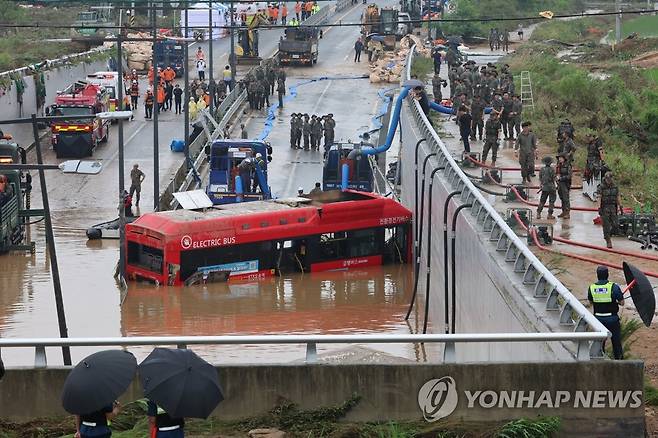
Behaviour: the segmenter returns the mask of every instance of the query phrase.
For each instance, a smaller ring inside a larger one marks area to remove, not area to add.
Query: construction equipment
[[[279,43],[279,52],[278,59],[281,64],[292,64],[296,63],[310,65],[317,63],[318,55],[318,47],[319,29],[312,27],[292,27],[286,29],[284,35]]]
[[[76,119],[76,116],[88,116],[106,112],[109,107],[110,95],[104,87],[79,80],[58,94],[53,105],[47,108],[47,115],[60,116],[70,116],[70,120],[51,123],[51,141],[57,157],[78,158],[91,156],[94,149],[100,142],[107,142],[109,135],[110,120],[98,118],[90,119]]]
[[[237,30],[238,34],[238,44],[235,50],[238,64],[253,64],[258,63],[263,59],[259,56],[258,43],[259,37],[257,28],[261,25],[269,24],[268,18],[262,10],[249,18],[246,26],[241,27]]]
[[[369,4],[363,13],[362,18],[362,28],[361,33],[365,36],[366,48],[369,41],[372,39],[382,42],[385,49],[395,49],[398,19],[398,9],[384,8],[380,9],[376,4]]]

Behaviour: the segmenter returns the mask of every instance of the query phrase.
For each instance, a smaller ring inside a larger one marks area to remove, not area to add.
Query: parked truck
[[[280,64],[297,64],[312,65],[317,63],[318,55],[318,51],[319,29],[312,27],[291,27],[286,29],[285,33],[281,38],[279,45],[279,60]]]
[[[106,142],[109,136],[110,120],[88,117],[99,113],[108,111],[109,107],[110,95],[104,87],[86,82],[82,81],[73,84],[58,94],[53,105],[48,108],[48,115],[71,117],[68,119],[51,123],[51,139],[57,158],[80,158],[91,156],[94,149],[101,142]],[[83,118],[76,118],[76,116],[86,116]]]
[[[169,40],[158,40],[154,45],[154,51],[156,55],[157,62],[157,66],[164,70],[166,67],[170,67],[176,72],[176,76],[180,78],[184,76],[184,68],[185,64],[184,51],[184,42]]]

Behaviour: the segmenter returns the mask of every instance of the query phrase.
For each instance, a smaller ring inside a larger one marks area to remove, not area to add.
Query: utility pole
[[[209,106],[211,116],[214,112],[214,98],[215,88],[213,78],[213,18],[212,0],[210,0],[208,5],[209,7],[209,37],[208,41],[209,45],[209,93],[211,98]]]
[[[155,102],[153,114],[153,121],[154,125],[153,136],[153,144],[154,148],[153,153],[153,161],[154,201],[154,211],[159,211],[159,143],[158,120],[160,105],[158,101],[158,95],[159,75],[157,69],[157,57],[155,48],[157,41],[157,31],[156,26],[157,22],[155,6],[155,1],[152,5],[152,20],[153,42],[152,58],[153,70],[153,86]]]
[[[183,104],[184,116],[184,129],[185,145],[184,149],[185,165],[189,166],[189,127],[190,123],[189,112],[189,103],[190,99],[189,86],[189,43],[186,42],[184,48],[184,100]],[[184,35],[186,39],[188,35],[188,2],[185,3],[184,20]]]
[[[234,9],[234,5],[233,1],[230,1],[230,46],[231,44],[230,53],[230,57],[229,62],[231,69],[231,75],[233,84],[236,84],[236,69],[235,60],[236,62],[235,55],[235,41],[234,34],[235,30],[234,28],[235,24],[234,15],[235,14]]]
[[[615,10],[617,13],[615,17],[615,28],[616,42],[619,43],[621,42],[621,9],[619,0],[615,0]]]
[[[124,145],[124,138],[123,119],[118,119],[118,149],[119,171],[119,234],[120,238],[119,259],[119,282],[122,286],[125,279],[125,208],[123,196],[125,188]],[[117,60],[118,86],[117,95],[120,108],[126,109],[123,105],[124,92],[122,57],[122,34],[120,31],[117,37]]]
[[[53,283],[60,338],[67,338],[68,334],[59,271],[51,219],[50,209],[44,170],[42,167],[38,170],[40,182],[40,189],[43,203],[47,250],[50,262],[50,266],[53,279]],[[43,165],[43,161],[39,135],[36,114],[31,115],[36,154],[38,165]],[[68,346],[62,346],[62,352],[64,365],[68,366],[72,364],[71,360],[70,349]]]

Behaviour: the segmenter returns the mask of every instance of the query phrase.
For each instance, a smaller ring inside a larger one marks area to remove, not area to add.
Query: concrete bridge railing
[[[460,269],[452,276],[444,264],[443,233],[436,228],[425,231],[433,235],[431,253],[436,253],[431,269],[432,279],[431,296],[435,303],[431,309],[434,328],[450,324],[447,308],[458,306],[458,332],[515,331],[594,332],[607,335],[608,331],[530,250],[508,225],[504,219],[464,173],[423,112],[418,102],[411,97],[405,105],[401,116],[403,137],[402,153],[402,201],[413,206],[418,213],[418,187],[429,185],[429,172],[421,178],[420,163],[426,162],[429,170],[436,169],[434,194],[424,194],[428,212],[422,211],[418,214],[425,219],[430,211],[436,211],[434,217],[440,220],[449,212],[449,192],[460,192],[453,200],[456,204],[466,205],[470,216],[463,214],[456,218],[460,234],[449,236],[456,241],[456,251]],[[542,354],[547,358],[556,357],[586,360],[591,357],[601,357],[601,341],[565,345],[565,350],[515,351],[525,357]],[[438,292],[437,285],[448,285],[449,277],[457,277],[459,288],[458,300],[450,302],[447,289],[445,294]],[[406,78],[411,79],[411,67],[415,51],[415,45],[407,58]],[[512,350],[491,355],[487,359],[508,357]],[[420,257],[424,268],[428,259],[424,248]]]

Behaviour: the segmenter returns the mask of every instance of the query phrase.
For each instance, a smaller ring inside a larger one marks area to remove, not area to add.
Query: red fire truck
[[[70,120],[52,122],[51,129],[52,135],[51,139],[57,158],[80,158],[91,156],[94,148],[101,142],[107,142],[109,134],[110,120],[103,120],[99,118],[89,119],[76,119],[76,116],[88,116],[108,111],[110,98],[109,93],[101,86],[84,82],[77,82],[58,94],[54,104],[49,107],[49,114],[55,116],[70,116]]]
[[[135,222],[126,225],[126,241],[127,249],[126,272],[128,278],[149,280],[158,284],[181,285],[192,276],[226,273],[229,279],[256,280],[274,275],[295,272],[337,271],[386,263],[407,263],[411,258],[411,212],[396,201],[376,194],[348,191],[329,191],[304,198],[281,199],[221,205],[205,211],[180,210],[143,214]]]

